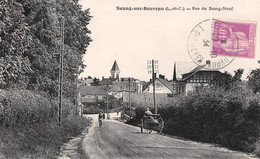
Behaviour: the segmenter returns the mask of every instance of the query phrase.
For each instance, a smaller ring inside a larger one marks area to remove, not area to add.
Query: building
[[[107,92],[108,94],[109,89],[111,89],[111,87],[108,87],[103,85],[101,86],[80,86],[78,92],[79,90],[79,99],[80,103],[84,104],[85,103],[94,103],[104,101],[106,100]]]
[[[187,73],[182,74],[182,78],[178,80],[176,78],[176,69],[174,64],[173,87],[174,93],[177,94],[188,95],[186,94],[190,91],[194,91],[195,90],[197,86],[211,86],[214,79],[219,78],[221,78],[222,74],[221,72],[217,70],[207,69],[201,66],[198,66],[191,71]]]
[[[161,93],[167,93],[172,94],[174,92],[173,89],[173,84],[165,79],[165,76],[161,75],[160,74],[158,79],[157,77],[155,80],[155,92],[156,94]],[[153,93],[153,84],[152,80],[149,84],[144,87],[143,93]]]
[[[115,78],[119,79],[120,70],[118,65],[116,61],[117,60],[115,60],[113,65],[110,71],[111,75],[112,80],[113,79]]]
[[[111,75],[109,78],[106,78],[102,77],[101,82],[100,80],[99,85],[107,85],[112,86],[112,83],[115,81],[119,81],[120,76],[119,78],[120,72],[119,67],[116,61],[117,60],[115,60],[112,67],[110,71]]]
[[[81,86],[90,86],[93,82],[93,80],[91,76],[86,77],[88,78],[84,78],[78,79],[78,84]]]
[[[100,80],[99,85],[105,85],[112,86],[112,83],[115,81],[119,81],[119,79],[115,78],[110,78],[112,77],[106,78],[102,77],[101,82]]]

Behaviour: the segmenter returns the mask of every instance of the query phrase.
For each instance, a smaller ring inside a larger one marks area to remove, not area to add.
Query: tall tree
[[[253,90],[254,93],[260,93],[260,70],[259,68],[257,69],[252,70],[247,78],[248,79],[248,83],[249,87]]]
[[[235,88],[238,83],[237,82],[241,81],[241,78],[244,70],[243,69],[239,69],[235,71],[234,72],[234,76],[233,76],[229,73],[225,71],[224,73],[221,73],[221,75],[217,77],[216,76],[214,80],[213,81],[213,85],[228,90],[232,88]]]
[[[1,52],[0,61],[6,62],[0,64],[0,82],[1,86],[9,87],[10,83],[18,83],[16,79],[21,79],[21,83],[25,83],[28,89],[44,91],[53,96],[57,96],[58,84],[59,62],[60,29],[59,17],[64,17],[65,26],[64,33],[65,42],[64,49],[64,94],[69,97],[75,94],[75,79],[85,66],[83,63],[83,56],[85,53],[87,48],[91,41],[90,32],[87,27],[91,18],[89,10],[82,10],[81,6],[78,4],[78,0],[4,0],[0,7],[1,11],[0,14],[1,20],[0,24],[3,29],[1,33],[1,39],[3,42],[0,46]]]
[[[30,63],[27,57],[22,56],[28,48],[27,47],[31,44],[32,40],[28,26],[25,21],[24,10],[22,4],[16,1],[7,1],[5,0],[0,2],[0,26],[1,30],[0,35],[0,53],[1,51],[0,58],[0,88],[14,87],[21,86],[26,86],[28,81],[28,75],[31,71],[30,67]]]
[[[95,77],[94,76],[93,82],[90,84],[93,86],[97,86],[101,84],[99,84],[100,80]]]

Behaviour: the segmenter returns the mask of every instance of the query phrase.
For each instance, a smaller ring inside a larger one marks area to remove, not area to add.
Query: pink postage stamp
[[[219,20],[213,20],[212,35],[212,54],[215,55],[230,56],[235,57],[254,58],[255,54],[255,47],[256,27],[256,23],[254,22],[238,22]]]

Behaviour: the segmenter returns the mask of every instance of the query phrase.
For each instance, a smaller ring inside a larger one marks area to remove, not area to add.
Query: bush
[[[67,100],[63,99],[62,120],[62,126],[58,126],[57,119],[57,109],[58,105],[57,102],[46,98],[38,94],[25,90],[12,90],[6,91],[0,90],[0,151],[8,158],[54,158],[59,152],[61,144],[70,137],[75,136],[81,133],[89,123],[86,118],[76,117],[76,110],[75,106]]]
[[[163,107],[159,108],[158,113],[162,115],[165,122],[165,127],[163,131],[165,133],[183,137],[190,139],[199,141],[219,144],[235,150],[239,150],[247,152],[253,152],[255,149],[255,143],[259,140],[260,134],[260,109],[259,98],[250,96],[246,95],[246,91],[236,92],[228,92],[221,89],[204,88],[202,91],[192,93],[180,100],[179,104],[167,107]]]

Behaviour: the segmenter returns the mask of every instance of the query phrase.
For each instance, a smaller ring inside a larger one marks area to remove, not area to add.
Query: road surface
[[[146,132],[144,133],[140,133],[140,128],[128,125],[121,122],[115,120],[116,113],[111,115],[113,119],[108,120],[104,120],[102,126],[98,127],[97,115],[87,115],[93,118],[93,124],[90,128],[88,133],[83,140],[83,151],[87,154],[88,158],[93,159],[122,159],[126,158],[141,159],[206,159],[249,159],[254,157],[238,152],[233,151],[222,148],[217,147],[209,144],[205,144],[191,141],[187,141],[153,133],[150,134]]]

